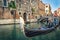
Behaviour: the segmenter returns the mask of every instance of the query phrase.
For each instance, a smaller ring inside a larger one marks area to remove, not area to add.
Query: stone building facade
[[[58,8],[58,9],[54,11],[54,16],[60,16],[60,8]]]
[[[39,5],[39,13],[41,16],[45,16],[46,15],[45,12],[45,4],[41,1],[40,0],[38,7]]]
[[[3,15],[2,12],[3,14],[3,9],[4,8],[0,7],[0,17],[1,19]]]
[[[60,8],[58,8],[57,11],[58,16],[60,16]]]
[[[52,15],[51,8],[50,4],[45,4],[45,13],[47,16],[51,16]]]
[[[22,13],[21,14],[25,20],[28,19],[26,20],[30,19],[33,19],[35,15],[36,13],[37,15],[38,9],[38,4],[37,0],[16,0],[16,4],[18,12],[18,13]],[[35,11],[33,13],[32,9],[32,7]]]
[[[20,14],[25,20],[32,19],[38,16],[46,16],[46,14],[45,14],[45,4],[41,0],[6,0],[7,3],[6,4],[5,6],[2,6],[2,5],[5,5],[3,4],[5,2],[1,0],[0,2],[1,3],[0,6],[2,7],[0,8],[0,14],[1,15],[0,18],[5,18],[5,19],[13,19],[14,18],[14,15],[16,18],[19,19]],[[11,10],[11,8],[8,7],[8,3],[10,3],[11,1],[15,1],[16,5],[15,13],[14,13],[14,10]],[[32,9],[34,9],[32,10]],[[2,1],[2,2],[1,1]],[[13,11],[13,12],[12,12]]]
[[[16,9],[14,14],[14,12],[13,10],[11,10],[10,11],[10,9],[7,4],[7,3],[11,1],[12,0],[6,0],[6,2],[7,2],[5,7],[4,3],[5,1],[4,0],[0,0],[1,1],[0,8],[0,19],[13,19],[15,17],[17,19],[19,19],[19,15],[20,16],[17,11]],[[13,12],[10,12],[12,11],[13,11]]]
[[[45,4],[40,0],[16,0],[16,3],[18,12],[21,12],[21,15],[24,17],[22,18],[26,17],[27,19],[32,17],[31,16],[33,17],[31,18],[35,17],[33,18],[40,16],[46,16],[45,11]],[[26,16],[24,16],[24,13],[26,13]],[[30,10],[33,8],[34,11]],[[30,16],[30,17],[29,18],[29,16]]]

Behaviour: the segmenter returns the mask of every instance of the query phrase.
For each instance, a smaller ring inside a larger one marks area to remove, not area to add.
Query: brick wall
[[[4,18],[5,19],[13,19],[14,17],[14,15],[12,15],[10,10],[8,9],[10,8],[4,8],[4,10],[1,6],[0,8],[0,19]],[[16,13],[16,19],[19,19],[19,14],[17,10]]]
[[[12,19],[13,17],[11,14],[9,9],[8,8],[4,8],[3,18],[6,19]]]
[[[39,14],[43,16],[45,16],[45,4],[44,3],[40,1],[39,4]]]
[[[0,18],[1,20],[3,13],[2,15],[3,11],[2,7],[0,7],[0,8]]]

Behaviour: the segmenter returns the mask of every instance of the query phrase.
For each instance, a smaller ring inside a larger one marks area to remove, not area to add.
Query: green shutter
[[[8,8],[16,8],[15,2],[13,1],[11,1],[8,6],[10,7]]]
[[[35,9],[33,8],[30,10],[33,12],[35,12]]]

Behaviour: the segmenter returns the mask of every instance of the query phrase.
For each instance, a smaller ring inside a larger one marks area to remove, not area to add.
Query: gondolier
[[[24,23],[25,25],[24,20],[22,17],[23,16],[20,16],[20,27],[21,31],[24,31]]]

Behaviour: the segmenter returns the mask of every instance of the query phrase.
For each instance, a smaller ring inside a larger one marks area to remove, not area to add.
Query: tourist
[[[20,18],[20,25],[21,31],[24,31],[24,24],[25,26],[24,20],[21,15]]]
[[[53,20],[54,19],[50,18],[48,24],[48,28],[50,28],[54,26],[53,24]]]
[[[54,18],[54,24],[57,25],[59,24],[59,22],[58,18]]]

